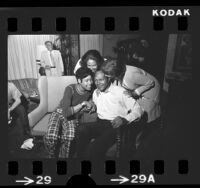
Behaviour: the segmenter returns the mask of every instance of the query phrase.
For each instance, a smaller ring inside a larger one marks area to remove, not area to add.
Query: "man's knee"
[[[24,107],[21,105],[19,105],[15,108],[14,112],[15,110],[15,112],[18,116],[22,116],[22,117],[26,116],[26,112]]]

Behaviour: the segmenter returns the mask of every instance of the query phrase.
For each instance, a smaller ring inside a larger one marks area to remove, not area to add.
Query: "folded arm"
[[[66,118],[71,116],[81,111],[82,108],[88,105],[88,102],[87,101],[83,101],[83,102],[78,104],[74,106],[72,106],[72,98],[73,92],[71,87],[66,87],[63,98],[61,102],[61,107],[63,111],[63,114]]]
[[[145,92],[149,90],[155,86],[155,82],[148,77],[148,76],[141,74],[136,73],[137,75],[136,74],[134,79],[136,80],[134,80],[136,85],[138,85],[138,87],[133,91],[139,96],[140,96]]]

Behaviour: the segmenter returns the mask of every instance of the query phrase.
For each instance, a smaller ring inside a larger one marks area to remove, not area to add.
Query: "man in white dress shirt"
[[[53,45],[51,41],[47,41],[46,40],[45,45],[47,49],[41,53],[41,67],[44,67],[46,75],[47,76],[62,76],[64,72],[63,62],[62,60],[61,53],[57,50],[53,50]]]
[[[88,123],[84,123],[77,128],[77,140],[76,144],[77,153],[77,157],[81,157],[92,160],[97,160],[102,158],[105,154],[109,147],[111,147],[116,141],[116,136],[117,132],[122,125],[130,124],[130,126],[134,126],[134,122],[133,124],[131,123],[140,119],[143,113],[142,109],[139,105],[134,98],[129,97],[124,94],[125,89],[119,86],[112,84],[112,80],[101,71],[97,71],[95,75],[95,83],[97,87],[93,94],[93,101],[96,107],[97,115],[98,115],[97,122]],[[89,141],[94,138],[96,139],[92,142]]]

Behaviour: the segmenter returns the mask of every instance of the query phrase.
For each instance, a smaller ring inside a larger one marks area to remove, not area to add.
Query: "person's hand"
[[[83,101],[82,103],[82,107],[87,111],[91,110],[92,106],[92,104],[91,103],[87,101]]]
[[[145,61],[144,60],[144,57],[138,57],[138,61],[141,62]]]
[[[126,96],[131,97],[132,97],[137,100],[138,99],[140,98],[140,94],[139,96],[135,91],[131,91],[127,90],[123,92]]]
[[[138,99],[140,98],[140,94],[139,96],[135,91],[132,91],[132,97],[137,100]]]
[[[96,106],[91,100],[90,103],[92,105],[90,110],[89,113],[90,114],[95,112],[96,110]]]
[[[51,67],[49,65],[45,65],[45,69],[50,69]]]
[[[133,58],[137,60],[138,58],[137,54],[135,52],[132,57]]]
[[[128,121],[124,118],[117,116],[112,122],[111,121],[113,128],[117,128],[123,125],[128,123]]]

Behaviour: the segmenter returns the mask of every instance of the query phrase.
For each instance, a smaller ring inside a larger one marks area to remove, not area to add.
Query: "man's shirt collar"
[[[114,86],[111,82],[111,86],[110,84],[109,88],[105,89],[107,90],[102,92],[98,89],[96,91],[97,96],[98,96],[104,93],[108,93],[112,91],[112,89]]]

